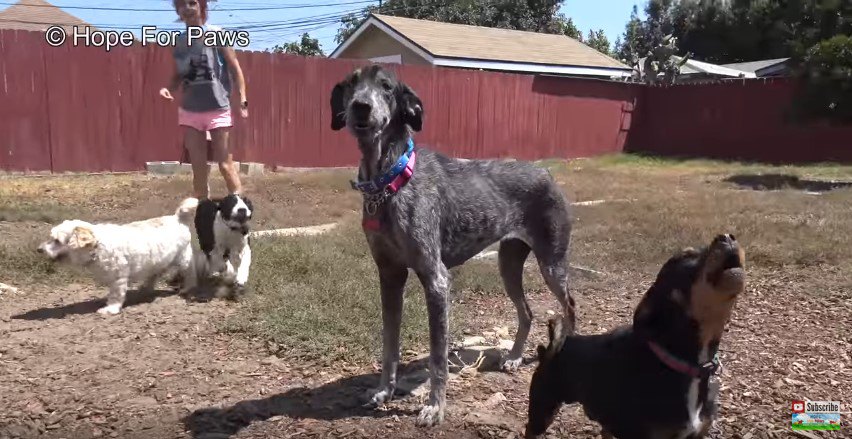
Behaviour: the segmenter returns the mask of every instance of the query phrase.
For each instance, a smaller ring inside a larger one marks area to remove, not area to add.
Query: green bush
[[[843,123],[852,123],[852,37],[845,35],[838,35],[830,39],[825,40],[811,47],[804,56],[801,73],[803,81],[803,88],[797,103],[799,115],[808,120],[824,120]]]

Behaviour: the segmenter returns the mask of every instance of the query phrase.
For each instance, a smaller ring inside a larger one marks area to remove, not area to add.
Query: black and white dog
[[[251,262],[251,254],[249,230],[249,223],[254,212],[252,202],[244,195],[231,194],[221,199],[205,200],[201,201],[197,209],[195,225],[202,253],[196,262],[197,271],[205,278],[222,277],[234,284],[236,296],[243,294],[248,279]]]

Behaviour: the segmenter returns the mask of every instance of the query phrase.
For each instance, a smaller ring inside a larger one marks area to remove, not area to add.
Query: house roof
[[[58,7],[44,0],[21,0],[4,10],[0,11],[0,29],[15,29],[31,31],[44,31],[52,25],[59,25],[63,27],[67,30],[71,30],[73,26],[91,26],[90,24],[64,11]]]
[[[685,64],[680,67],[680,75],[702,74],[726,77],[741,78],[756,78],[755,73],[735,69],[692,59],[688,59]],[[645,58],[641,58],[638,63],[640,72],[644,72],[644,66]],[[680,62],[683,57],[673,56],[670,58],[675,62]]]
[[[602,74],[620,75],[625,72],[629,75],[630,67],[568,36],[430,21],[377,14],[372,14],[349,39],[343,42],[329,57],[335,58],[369,26],[376,26],[435,65],[469,67],[489,69],[538,71],[544,73],[559,73],[559,70],[595,70]]]
[[[738,70],[755,73],[759,73],[761,71],[787,62],[790,58],[780,58],[776,59],[762,60],[757,61],[737,63],[723,64],[722,66]]]
[[[755,78],[755,74],[753,72],[749,72],[733,68],[690,59],[689,58],[681,70],[681,74],[698,73],[711,74],[721,76],[736,77]],[[679,57],[674,57],[679,60]]]

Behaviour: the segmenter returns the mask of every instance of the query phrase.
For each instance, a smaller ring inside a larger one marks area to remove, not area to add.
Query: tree
[[[646,55],[651,48],[644,34],[644,28],[643,23],[638,14],[638,9],[634,4],[630,19],[626,25],[624,34],[619,45],[616,48],[616,55],[623,61],[631,65],[639,61],[639,59]]]
[[[589,29],[588,35],[585,40],[584,43],[593,48],[606,55],[611,55],[610,44],[608,39],[602,29],[595,32]]]
[[[797,97],[797,103],[795,107],[799,116],[806,120],[821,119],[845,123],[852,123],[852,37],[845,35],[838,35],[819,43],[810,48],[804,56],[802,68],[800,74],[803,79],[803,89]]]
[[[578,27],[574,24],[572,18],[566,18],[560,14],[560,17],[557,19],[561,27],[560,31],[555,33],[563,34],[572,38],[582,41],[583,38],[582,33]]]
[[[321,57],[325,55],[320,46],[318,39],[310,37],[309,33],[304,33],[301,37],[300,41],[296,42],[289,42],[282,45],[277,45],[273,48],[273,52],[280,53],[285,53],[304,56],[317,56]]]
[[[337,43],[342,43],[351,35],[370,13],[374,13],[460,24],[567,35],[580,40],[582,35],[571,20],[558,12],[564,0],[475,0],[453,1],[419,0],[386,0],[380,6],[372,5],[365,8],[359,13],[347,15],[341,19],[341,25],[335,38]]]
[[[680,51],[693,53],[695,58],[712,63],[726,63],[752,61],[760,59],[790,57],[801,59],[812,46],[836,35],[852,33],[852,2],[845,0],[729,0],[722,1],[697,0],[649,0],[645,6],[646,19],[641,20],[635,7],[617,50],[619,57],[629,62],[647,55],[648,50],[659,45],[661,37],[670,34],[678,39]]]

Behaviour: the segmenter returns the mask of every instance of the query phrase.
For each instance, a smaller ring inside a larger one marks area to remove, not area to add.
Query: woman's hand
[[[165,87],[160,89],[159,93],[161,97],[170,101],[174,100],[174,99],[171,93],[168,88]]]
[[[240,111],[242,118],[247,118],[248,116],[248,105],[247,100],[243,99],[240,104]]]

